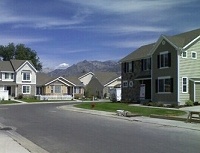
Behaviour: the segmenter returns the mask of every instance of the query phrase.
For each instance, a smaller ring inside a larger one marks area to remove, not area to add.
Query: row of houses
[[[194,30],[171,36],[161,35],[155,43],[147,44],[137,49],[122,59],[120,60],[122,69],[122,101],[139,102],[143,102],[147,101],[160,102],[167,104],[171,104],[184,105],[187,100],[200,101],[200,29]]]
[[[90,72],[79,76],[75,76],[65,77],[61,76],[55,78],[51,77],[44,73],[38,72],[33,65],[31,61],[25,60],[12,60],[8,61],[0,61],[0,99],[6,99],[18,97],[20,94],[27,97],[34,96],[46,96],[46,98],[54,96],[61,97],[66,96],[74,98],[82,98],[87,92],[88,96],[93,96],[101,98],[109,96],[109,92],[110,88],[113,88],[121,83],[121,77],[113,72],[100,72],[94,73]]]

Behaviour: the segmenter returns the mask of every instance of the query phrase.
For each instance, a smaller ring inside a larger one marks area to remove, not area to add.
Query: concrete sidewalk
[[[69,111],[73,111],[81,113],[86,113],[94,115],[98,115],[110,117],[120,119],[131,121],[146,123],[150,124],[154,124],[164,126],[176,127],[181,128],[187,129],[196,130],[200,131],[200,123],[187,123],[186,121],[187,117],[185,115],[184,121],[180,121],[174,120],[164,119],[148,117],[141,116],[129,117],[117,116],[116,113],[112,112],[99,111],[95,110],[91,110],[83,109],[75,107],[72,105],[64,105],[66,106],[62,106],[58,107],[58,109],[69,110]],[[196,109],[198,109],[197,107]]]
[[[0,123],[0,153],[48,153],[47,151],[40,147],[35,144],[29,140],[22,136],[16,132],[15,133],[15,128],[4,126],[4,125]]]
[[[12,138],[10,137],[6,131],[2,131],[1,129],[0,134],[0,153],[30,153],[30,152],[18,143]]]

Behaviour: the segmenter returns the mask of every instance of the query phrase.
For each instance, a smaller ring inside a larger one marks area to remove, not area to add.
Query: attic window
[[[193,59],[197,59],[197,53],[195,52],[191,52],[191,58]]]
[[[187,58],[187,51],[183,51],[182,54],[182,58]]]

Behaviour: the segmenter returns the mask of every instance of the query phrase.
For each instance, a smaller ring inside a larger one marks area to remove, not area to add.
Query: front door
[[[7,86],[6,90],[8,90],[8,93],[11,97],[11,86]]]

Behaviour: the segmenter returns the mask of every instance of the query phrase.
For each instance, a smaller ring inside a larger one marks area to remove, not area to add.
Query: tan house
[[[84,94],[84,90],[83,85],[77,77],[69,77],[65,78],[60,76],[61,77],[54,78],[50,77],[43,73],[39,73],[41,74],[38,74],[37,89],[37,95],[55,95],[57,96],[70,95],[74,98],[78,98],[83,96]]]

